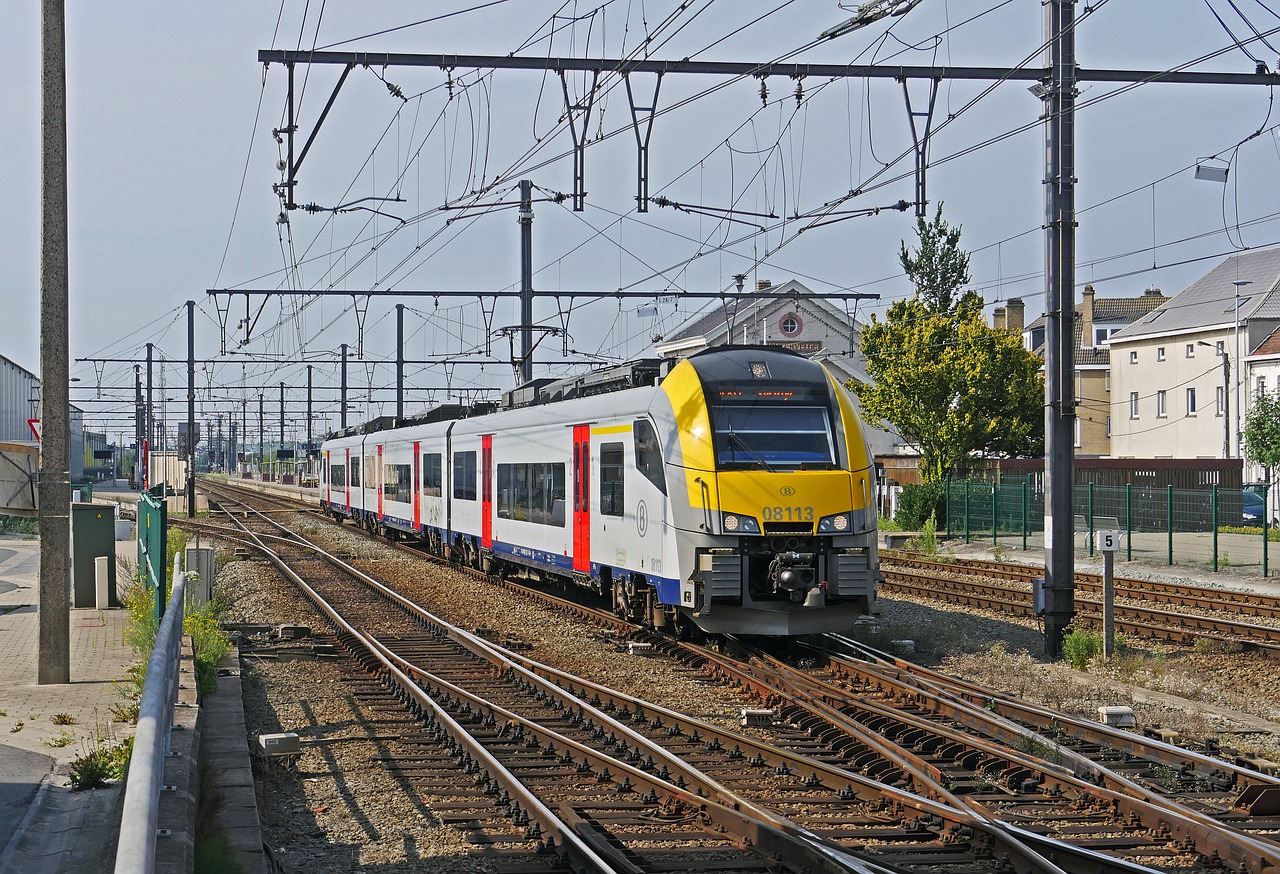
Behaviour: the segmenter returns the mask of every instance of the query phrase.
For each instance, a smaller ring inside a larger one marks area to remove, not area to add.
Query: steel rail
[[[528,797],[531,793],[480,746],[446,711],[416,688],[415,684],[392,663],[384,658],[365,635],[351,625],[276,552],[258,539],[258,535],[244,526],[245,533],[257,543],[257,548],[312,601],[342,635],[361,645],[378,660],[403,693],[412,697],[419,706],[432,713],[433,718],[458,742],[466,744],[476,756],[486,763],[491,774],[520,797]],[[568,855],[577,865],[588,866],[591,870],[606,872],[613,870],[586,841],[582,840],[567,823],[544,805],[529,803],[531,821],[538,823],[540,830],[548,835],[552,847],[556,836],[560,837],[560,852]],[[291,545],[302,546],[300,537]],[[274,525],[274,520],[266,519]]]
[[[998,692],[891,655],[854,639],[839,635],[829,635],[826,641],[847,649],[856,661],[831,652],[826,653],[838,670],[875,675],[901,683],[904,688],[918,688],[938,697],[944,711],[951,719],[953,709],[943,703],[948,697],[962,700],[984,714],[997,714],[1012,722],[1022,736],[1030,735],[1042,741],[1045,732],[1125,753],[1150,762],[1174,766],[1218,783],[1242,788],[1253,785],[1280,786],[1280,778],[1193,750],[1011,698]],[[999,730],[993,719],[992,731]]]
[[[1066,771],[1058,776],[1053,768],[1016,751],[974,738],[945,732],[939,725],[902,713],[889,714],[900,722],[968,744],[985,755],[1004,758],[1012,767],[1001,775],[1016,780],[1030,772],[1060,778],[1063,784],[1070,786],[1081,798],[1102,801],[1106,807],[1157,833],[1163,829],[1184,846],[1193,847],[1205,858],[1238,859],[1255,872],[1280,867],[1280,844],[1253,836],[1202,813],[1174,803],[1121,774],[1102,768],[1079,754],[1046,740],[1053,750],[1101,780],[1101,786]],[[778,688],[791,692],[795,705],[838,726],[848,707],[875,713],[865,700],[761,653],[754,654],[752,669],[770,671]],[[959,701],[946,711],[948,716],[964,717],[971,726],[980,723],[996,728],[998,717]],[[874,679],[914,698],[935,693],[907,686],[890,677],[878,674]],[[1000,812],[983,802],[964,796],[963,802],[991,821],[1001,821]],[[888,736],[888,726],[879,729]]]
[[[936,695],[960,699],[987,713],[994,712],[1020,726],[1029,726],[1038,733],[1045,732],[1119,752],[1150,762],[1176,767],[1183,773],[1189,772],[1221,785],[1243,789],[1253,786],[1280,788],[1280,778],[1243,765],[1167,742],[1014,699],[995,691],[898,658],[861,642],[834,634],[828,637],[829,642],[848,649],[858,660],[853,662],[839,655],[831,655],[832,661],[844,670],[865,671],[868,663],[893,673],[902,684],[930,690]]]
[[[444,622],[383,584],[294,533],[291,538],[277,538],[315,551],[320,557],[362,581],[380,596],[408,611],[414,618],[446,630],[452,640],[478,656],[495,655],[510,670],[518,670],[543,687],[543,692],[576,702],[582,719],[588,709],[592,718],[662,756],[668,769],[677,771],[676,784],[599,752],[484,699],[410,663],[393,652],[385,644],[356,630],[312,587],[288,567],[279,554],[260,543],[259,548],[322,610],[342,633],[369,650],[390,673],[403,692],[438,718],[448,715],[430,695],[422,691],[406,671],[455,697],[465,698],[493,718],[519,725],[548,746],[570,749],[604,779],[625,779],[631,785],[640,785],[711,815],[719,824],[735,823],[737,833],[762,853],[814,872],[873,874],[893,874],[889,869],[852,855],[845,848],[811,834],[736,795],[599,710],[581,702],[499,654],[495,646]],[[542,802],[460,725],[450,719],[444,730],[472,754],[495,765],[485,769],[529,810],[537,811],[529,816],[553,833],[561,833],[562,850],[567,835],[579,837],[570,823],[552,815]],[[628,870],[629,862],[606,843],[583,840],[583,845],[609,861],[594,869],[603,871]],[[696,792],[680,787],[680,783],[695,785]],[[277,521],[263,517],[272,527],[281,527]]]
[[[1116,627],[1142,636],[1189,642],[1197,633],[1212,632],[1215,638],[1230,640],[1275,659],[1280,659],[1280,628],[1155,609],[1115,605]],[[901,591],[921,597],[986,608],[1021,616],[1034,616],[1030,593],[976,580],[939,579],[913,572],[892,570],[884,573],[883,591]],[[1096,626],[1101,624],[1101,604],[1095,600],[1076,597],[1075,605],[1091,608],[1077,612],[1077,618]]]

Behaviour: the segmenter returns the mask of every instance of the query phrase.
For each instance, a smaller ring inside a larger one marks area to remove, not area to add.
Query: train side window
[[[363,477],[366,488],[377,488],[378,464],[378,459],[376,455],[369,455],[364,457],[364,464]]]
[[[360,479],[361,465],[358,457],[350,464],[349,477],[351,487],[360,487],[361,484]]]
[[[653,425],[646,418],[634,421],[633,432],[635,442],[636,466],[639,472],[665,495],[666,489],[661,448]]]
[[[476,463],[477,453],[473,451],[453,453],[453,495],[454,499],[474,501],[477,497],[476,486]]]
[[[442,455],[438,453],[424,453],[422,459],[423,494],[432,497],[441,497],[443,493],[442,488]]]
[[[384,497],[392,501],[406,503],[411,502],[411,483],[412,477],[411,466],[407,464],[385,464],[383,471],[383,489]]]
[[[601,443],[600,452],[600,511],[602,515],[620,517],[624,515],[624,460],[623,443]]]
[[[344,487],[346,484],[346,465],[331,464],[329,468],[329,484],[334,487]]]

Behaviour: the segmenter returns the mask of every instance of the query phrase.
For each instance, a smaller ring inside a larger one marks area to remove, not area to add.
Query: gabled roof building
[[[1251,366],[1270,371],[1273,352],[1264,352],[1265,344],[1280,327],[1280,248],[1242,252],[1224,260],[1178,295],[1128,327],[1111,336],[1113,398],[1112,454],[1117,457],[1159,457],[1182,458],[1235,457],[1240,456],[1239,425],[1244,420],[1250,399]]]
[[[861,349],[860,327],[853,309],[847,311],[812,291],[794,279],[776,286],[766,279],[757,283],[757,297],[710,306],[694,316],[674,332],[655,343],[655,350],[662,357],[682,357],[711,346],[730,344],[757,344],[781,346],[823,362],[842,383],[852,380],[865,383],[870,381]],[[891,432],[867,427],[867,435],[874,456],[898,452],[898,437]]]

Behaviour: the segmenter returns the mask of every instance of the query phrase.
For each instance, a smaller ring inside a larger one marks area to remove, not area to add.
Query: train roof
[[[688,360],[703,381],[715,383],[745,378],[769,378],[792,382],[810,382],[820,378],[823,368],[803,354],[778,346],[744,345],[721,345],[706,348],[683,359],[648,358],[597,369],[573,377],[536,379],[503,393],[501,402],[484,401],[471,404],[443,404],[416,416],[400,418],[385,416],[329,434],[328,440],[364,435],[394,428],[472,418],[502,410],[513,410],[602,395],[643,387],[657,386],[681,360]],[[763,374],[757,373],[762,362],[766,366]]]

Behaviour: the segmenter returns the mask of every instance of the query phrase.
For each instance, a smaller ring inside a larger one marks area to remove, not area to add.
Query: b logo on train
[[[712,633],[794,635],[846,630],[873,607],[878,570],[874,467],[860,420],[847,393],[820,363],[778,347],[719,346],[675,362],[643,361],[560,381],[540,380],[507,393],[502,407],[442,407],[413,420],[372,424],[333,435],[322,444],[321,500],[326,511],[392,537],[421,539],[434,553],[490,572],[542,582],[573,583],[611,597],[617,614],[677,633],[695,626]]]

